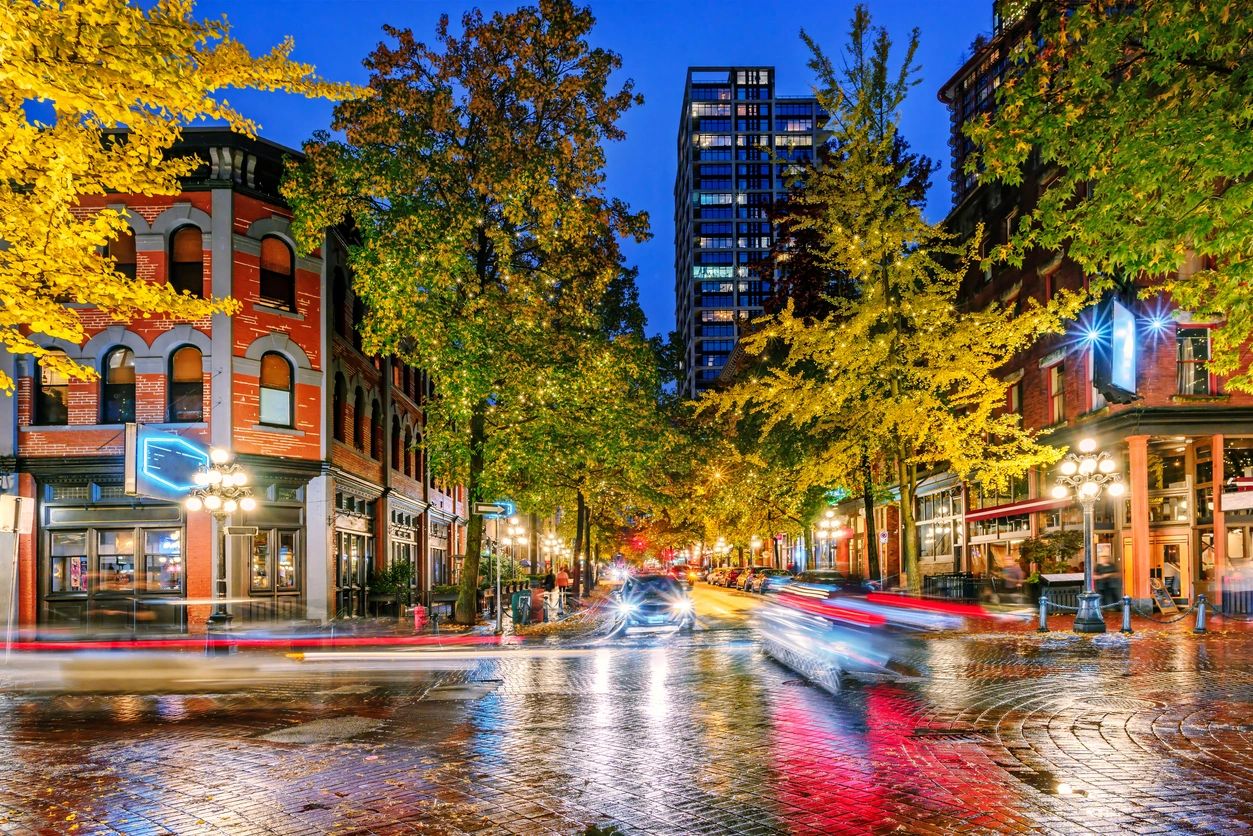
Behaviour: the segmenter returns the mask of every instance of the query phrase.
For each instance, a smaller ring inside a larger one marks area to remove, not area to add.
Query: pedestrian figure
[[[1121,593],[1117,567],[1112,563],[1112,558],[1106,555],[1098,557],[1099,562],[1094,566],[1093,575],[1096,590],[1100,595],[1102,605],[1116,603],[1121,599]]]
[[[543,585],[547,599],[547,606],[549,611],[554,619],[560,608],[560,592],[557,587],[557,580],[550,567],[543,580]]]
[[[568,588],[570,585],[570,577],[566,567],[562,566],[557,574],[556,581],[559,597],[559,607],[564,612],[565,598]]]

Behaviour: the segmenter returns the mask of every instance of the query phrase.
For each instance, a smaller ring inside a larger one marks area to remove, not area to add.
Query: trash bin
[[[546,621],[545,600],[545,591],[542,586],[535,585],[529,590],[531,621],[535,623],[540,623]]]
[[[529,590],[514,592],[511,597],[511,612],[513,621],[515,625],[523,625],[529,623],[530,611],[530,594]]]

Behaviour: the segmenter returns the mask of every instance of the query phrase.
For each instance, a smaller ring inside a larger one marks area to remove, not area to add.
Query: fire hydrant
[[[427,626],[427,615],[426,608],[419,604],[414,607],[414,633],[420,632]]]

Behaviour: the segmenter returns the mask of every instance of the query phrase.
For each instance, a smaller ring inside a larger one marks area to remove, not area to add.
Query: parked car
[[[770,567],[760,566],[748,566],[741,574],[738,578],[736,584],[737,588],[743,591],[752,591],[752,584],[757,574]]]
[[[773,591],[777,591],[793,581],[792,573],[782,569],[768,568],[754,574],[751,591],[764,594]]]
[[[676,627],[689,631],[694,625],[694,606],[685,586],[668,574],[640,575],[629,578],[614,595],[616,609],[626,629],[637,627]]]
[[[735,588],[739,577],[744,571],[744,567],[727,567],[721,581],[721,585],[730,588]]]
[[[713,585],[723,585],[726,571],[726,567],[713,567],[708,572],[706,576],[706,581]]]

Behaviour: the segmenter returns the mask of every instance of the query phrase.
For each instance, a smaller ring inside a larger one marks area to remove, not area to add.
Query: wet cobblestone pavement
[[[9,692],[0,699],[0,833],[582,833],[589,826],[650,833],[1253,833],[1253,634],[1244,631],[1196,637],[1182,631],[1090,638],[1067,634],[983,633],[941,636],[918,646],[929,675],[912,682],[859,682],[833,697],[763,656],[744,624],[744,597],[702,588],[697,595],[704,628],[689,636],[613,638],[575,657],[508,656],[473,662],[463,669],[375,675],[320,671],[244,693],[189,696],[26,696]]]

